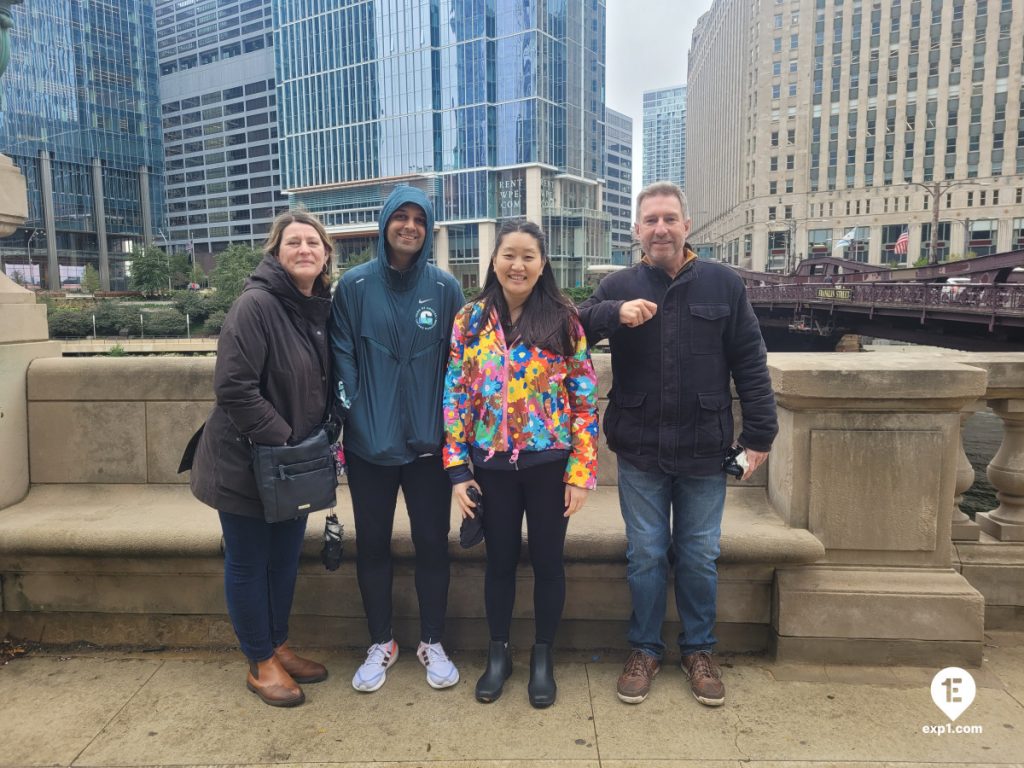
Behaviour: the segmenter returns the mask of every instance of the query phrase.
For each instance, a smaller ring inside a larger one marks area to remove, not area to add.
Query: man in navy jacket
[[[434,211],[426,195],[414,187],[400,186],[386,199],[381,214],[377,258],[347,271],[337,286],[332,304],[331,337],[336,396],[345,414],[344,441],[356,528],[357,576],[372,641],[365,661],[354,675],[352,686],[363,693],[379,690],[399,652],[392,631],[392,583],[391,536],[399,486],[406,501],[415,551],[415,578],[421,625],[418,655],[431,688],[445,688],[458,683],[458,672],[441,646],[450,576],[447,545],[450,522],[451,485],[442,466],[442,393],[454,316],[465,301],[455,277],[429,263],[433,240]]]
[[[672,547],[675,565],[675,597],[682,629],[678,638],[682,668],[698,701],[711,707],[725,703],[720,669],[713,658],[719,543],[726,485],[722,462],[733,441],[730,381],[735,383],[744,419],[738,442],[745,450],[748,478],[766,458],[777,431],[776,411],[761,332],[740,278],[724,265],[699,260],[685,242],[691,226],[684,193],[673,183],[657,182],[638,195],[635,230],[645,253],[642,263],[607,276],[579,310],[589,343],[610,339],[613,379],[604,425],[608,445],[617,455],[620,504],[627,531],[627,574],[633,606],[628,637],[632,649],[616,688],[621,701],[640,704],[647,696],[665,650],[661,636]]]

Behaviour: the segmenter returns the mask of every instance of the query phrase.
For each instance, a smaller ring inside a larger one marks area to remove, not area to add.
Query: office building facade
[[[323,0],[274,0],[278,91],[281,114],[283,183],[293,202],[318,214],[338,241],[337,250],[342,264],[373,252],[381,203],[396,185],[415,185],[429,195],[436,210],[435,259],[469,287],[481,283],[501,220],[526,216],[545,227],[553,267],[562,285],[581,284],[586,263],[610,259],[609,216],[603,212],[605,0],[575,0],[549,5],[497,0],[441,0],[437,2],[327,2]]]
[[[685,190],[686,186],[686,140],[687,86],[677,86],[669,88],[647,91],[643,93],[643,182],[645,186],[657,181],[672,181]]]
[[[875,264],[911,264],[928,259],[959,258],[1024,248],[1024,6],[1014,0],[799,0],[718,0],[696,27],[689,56],[688,193],[696,214],[693,241],[710,245],[723,260],[757,270],[786,271],[805,257],[834,255]],[[931,254],[932,222],[938,212],[937,253]]]
[[[606,185],[604,195],[605,210],[611,217],[611,259],[613,264],[629,265],[631,259],[632,233],[632,164],[633,118],[606,107],[605,116],[606,174]]]
[[[271,0],[199,0],[195,2],[157,0],[155,13],[159,55],[162,126],[166,157],[168,230],[163,236],[171,249],[189,251],[207,270],[213,265],[215,254],[235,243],[258,246],[265,238],[275,214],[288,209],[287,196],[282,193],[278,153],[278,119]]]
[[[164,219],[163,151],[161,146],[153,13],[151,4],[142,0],[123,0],[101,3],[79,3],[66,0],[35,0],[13,7],[12,63],[0,83],[0,151],[12,158],[27,180],[29,217],[23,226],[0,242],[0,265],[7,275],[28,286],[58,290],[79,288],[87,264],[98,270],[101,288],[127,288],[127,263],[133,249],[152,242]]]

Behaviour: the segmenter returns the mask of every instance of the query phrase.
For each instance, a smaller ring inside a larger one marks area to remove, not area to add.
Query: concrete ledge
[[[978,665],[982,658],[985,599],[954,569],[894,568],[885,569],[813,565],[798,569],[780,569],[776,573],[772,618],[777,658],[784,661],[887,664],[900,663],[937,664],[941,662]]]
[[[0,583],[2,587],[1,631],[41,642],[60,643],[82,640],[102,645],[234,645],[234,639],[225,613],[219,524],[215,512],[194,500],[186,487],[178,485],[82,485],[35,485],[24,501],[0,512]],[[776,563],[810,562],[823,556],[824,547],[806,531],[788,529],[769,511],[764,488],[731,488],[724,522],[719,581],[718,637],[723,650],[763,651],[769,646],[772,586]],[[625,538],[615,487],[593,492],[586,507],[570,523],[567,545],[567,598],[559,645],[579,649],[622,648],[631,601],[625,577]],[[347,490],[340,488],[338,513],[346,528],[345,560],[339,572],[327,573],[318,560],[325,511],[310,516],[293,613],[294,634],[305,644],[359,648],[365,643],[365,624],[354,564],[354,528]],[[449,547],[453,560],[447,635],[460,648],[484,648],[488,638],[483,601],[484,547],[464,551],[457,543],[458,514],[453,511]],[[407,516],[401,507],[396,516],[393,549],[395,556],[394,624],[402,636],[415,637],[418,612],[414,588],[413,551]],[[526,564],[520,573],[514,623],[516,642],[528,642],[532,636],[532,574]],[[679,625],[667,620],[664,632],[669,647],[675,643]],[[667,616],[674,616],[674,598],[669,588]]]
[[[1024,628],[1024,542],[1002,542],[982,531],[978,542],[954,542],[955,565],[967,581],[984,596],[986,604],[986,628]]]
[[[36,360],[28,371],[28,397],[30,402],[51,401],[81,402],[86,401],[212,401],[212,386],[215,357],[159,357],[130,359],[95,357],[91,358],[57,358]]]
[[[145,558],[219,557],[220,527],[215,512],[193,498],[188,488],[180,485],[58,484],[34,486],[24,501],[0,512],[0,570],[25,557],[110,557]],[[788,528],[769,508],[763,488],[731,488],[728,495],[722,537],[721,563],[805,563],[817,561],[824,555],[824,546],[806,530]],[[625,562],[625,537],[615,488],[601,488],[590,495],[586,506],[570,523],[565,556],[569,562]],[[392,549],[398,558],[412,559],[414,553],[404,501],[399,502]],[[346,554],[354,554],[354,525],[347,490],[340,488],[337,512],[346,529]],[[458,544],[458,515],[453,507],[449,550],[455,560],[483,560],[483,546],[464,551]],[[304,548],[307,557],[317,556],[325,513],[312,514]]]

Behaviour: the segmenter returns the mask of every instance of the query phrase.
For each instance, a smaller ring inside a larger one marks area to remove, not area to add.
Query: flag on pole
[[[849,230],[841,239],[836,242],[835,248],[844,248],[849,247],[856,238],[856,227]]]
[[[908,251],[909,240],[908,229],[905,228],[898,238],[894,246],[894,253],[898,255],[906,255]]]

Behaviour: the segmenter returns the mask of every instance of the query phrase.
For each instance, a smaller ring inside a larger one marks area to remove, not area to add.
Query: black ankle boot
[[[481,702],[488,703],[496,701],[502,694],[504,681],[512,674],[512,662],[511,651],[507,642],[499,641],[490,641],[488,648],[488,656],[487,665],[484,673],[478,681],[475,690],[476,699]]]
[[[553,673],[553,659],[551,646],[547,644],[535,644],[531,654],[531,668],[528,689],[529,701],[534,708],[545,708],[551,706],[555,701],[557,688]]]

